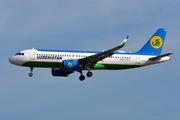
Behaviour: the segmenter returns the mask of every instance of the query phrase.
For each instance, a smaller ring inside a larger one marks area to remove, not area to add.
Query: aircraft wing
[[[153,61],[161,59],[163,57],[168,56],[174,53],[167,53],[159,56],[158,56],[150,58],[148,59],[151,61]]]
[[[99,61],[100,61],[108,57],[109,57],[114,54],[114,52],[118,50],[119,49],[120,49],[125,46],[127,40],[129,36],[128,36],[121,42],[122,43],[117,46],[108,50],[98,53],[94,55],[90,56],[80,59],[79,60],[79,61],[83,67],[89,66],[92,67]]]

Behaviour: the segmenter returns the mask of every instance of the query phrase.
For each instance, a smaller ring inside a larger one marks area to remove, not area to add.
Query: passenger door
[[[138,66],[141,62],[141,60],[139,55],[137,55],[136,58],[136,62],[135,62]]]
[[[35,60],[35,49],[33,48],[30,52],[30,60]]]

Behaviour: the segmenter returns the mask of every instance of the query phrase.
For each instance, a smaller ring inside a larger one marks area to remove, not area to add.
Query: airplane
[[[161,53],[164,43],[165,37],[167,30],[167,28],[159,28],[154,34],[140,50],[136,52],[132,52],[118,51],[120,49],[124,47],[126,43],[129,36],[128,36],[118,45],[110,49],[101,51],[97,51],[77,50],[59,50],[39,49],[31,48],[33,49],[22,50],[13,56],[9,58],[9,62],[12,64],[19,66],[29,67],[30,71],[29,76],[32,77],[33,75],[33,68],[37,67],[40,68],[51,68],[51,72],[52,76],[64,77],[68,77],[71,74],[75,72],[79,72],[80,73],[79,80],[81,81],[85,80],[85,76],[84,76],[82,70],[87,70],[87,72],[86,77],[90,77],[94,74],[90,71],[93,70],[118,70],[135,68],[142,67],[167,61],[171,60],[169,56],[174,53],[170,53],[162,54]]]

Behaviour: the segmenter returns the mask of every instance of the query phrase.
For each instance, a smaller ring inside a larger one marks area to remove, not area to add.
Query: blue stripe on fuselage
[[[72,52],[85,53],[102,53],[99,51],[94,51],[80,50],[56,50],[42,49],[37,49],[35,50],[46,52]]]
[[[82,50],[58,50],[44,49],[36,49],[36,50],[44,52],[70,52],[74,53],[72,52],[77,53],[93,53],[97,54],[102,52],[104,51],[96,51]],[[116,54],[132,54],[133,55],[135,54],[139,55],[135,52],[127,52],[121,51],[117,51],[113,53]],[[145,54],[141,53],[143,54],[138,54],[141,55],[147,55]]]

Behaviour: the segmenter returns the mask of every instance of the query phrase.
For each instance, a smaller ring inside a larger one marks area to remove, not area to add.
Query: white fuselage
[[[97,53],[90,53],[85,51],[81,52],[65,52],[43,51],[39,51],[35,49],[27,49],[29,50],[24,50],[18,53],[23,53],[23,55],[16,55],[10,58],[9,61],[13,64],[20,66],[22,66],[27,62],[49,62],[54,63],[52,62],[59,63],[63,61],[63,60],[70,59],[79,59],[90,56],[95,54]],[[170,57],[168,56],[162,57],[162,58],[155,61],[151,61],[148,59],[156,56],[143,55],[139,55],[130,53],[121,52],[117,52],[117,54],[113,54],[112,56],[106,58],[101,61],[100,61],[96,64],[105,64],[114,65],[112,64],[121,65],[131,65],[144,66],[158,63],[170,60]],[[40,66],[38,67],[42,67],[44,66]],[[52,67],[54,67],[53,65]]]

